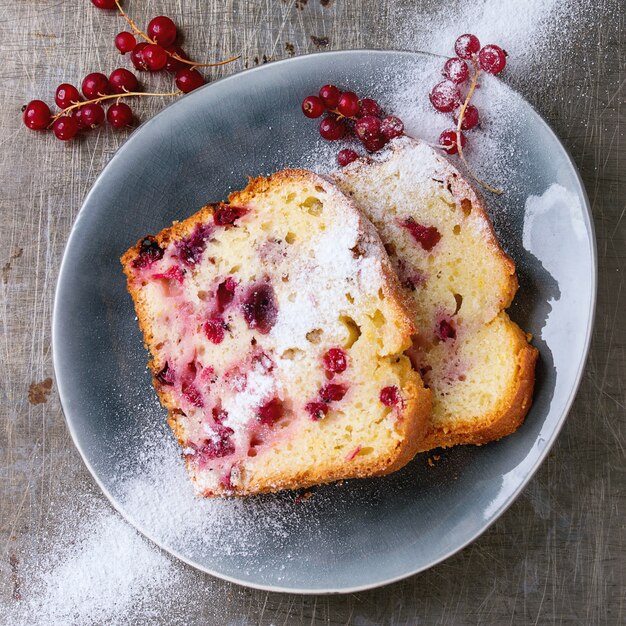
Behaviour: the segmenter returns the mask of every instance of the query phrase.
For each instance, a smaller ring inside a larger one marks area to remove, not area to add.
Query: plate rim
[[[552,431],[545,441],[545,447],[521,482],[483,526],[466,540],[427,565],[423,565],[399,575],[379,581],[351,587],[297,588],[263,584],[240,579],[214,570],[192,561],[177,550],[163,544],[139,523],[128,516],[114,497],[101,481],[81,446],[67,407],[68,399],[64,391],[62,368],[59,362],[60,348],[61,318],[59,294],[67,269],[69,251],[77,234],[78,228],[88,209],[89,201],[98,190],[104,176],[113,160],[133,142],[139,141],[152,124],[171,107],[180,105],[184,97],[169,104],[135,130],[112,155],[94,181],[84,198],[72,225],[64,247],[55,287],[51,326],[51,342],[54,379],[64,419],[74,445],[94,480],[115,510],[137,531],[161,550],[200,571],[220,579],[246,587],[264,591],[308,595],[348,594],[375,589],[395,583],[430,569],[458,553],[483,535],[511,506],[534,477],[557,440],[571,409],[581,384],[590,349],[596,315],[598,272],[597,241],[592,209],[582,177],[570,152],[547,121],[525,97],[506,83],[502,83],[506,89],[516,94],[531,110],[533,115],[562,149],[579,187],[583,212],[587,218],[591,248],[591,278],[588,320],[580,361],[573,385]],[[207,84],[187,95],[192,99],[197,98],[200,92],[214,88],[224,82],[246,75],[266,71],[270,68],[289,63],[293,64],[312,57],[374,55],[424,56],[446,58],[441,55],[423,51],[373,48],[360,48],[304,54],[276,61],[235,72]]]

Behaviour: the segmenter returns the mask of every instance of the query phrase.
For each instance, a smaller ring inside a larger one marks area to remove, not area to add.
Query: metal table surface
[[[249,624],[606,624],[623,622],[626,557],[624,510],[626,475],[624,461],[626,402],[626,287],[626,144],[624,134],[626,103],[626,11],[618,0],[599,0],[592,8],[592,21],[558,41],[558,72],[534,65],[531,75],[513,75],[508,78],[554,127],[579,166],[592,205],[599,253],[599,290],[595,333],[583,383],[555,448],[518,501],[478,541],[433,569],[382,589],[343,596],[298,596],[249,590],[215,579],[179,564],[185,585],[202,589],[203,601],[175,609],[187,624]],[[68,145],[26,131],[21,124],[20,107],[33,97],[51,98],[56,85],[64,80],[76,81],[87,72],[113,68],[114,16],[106,17],[86,0],[1,0],[0,5],[0,82],[3,94],[0,115],[0,364],[0,608],[17,601],[21,555],[35,538],[55,527],[63,513],[62,497],[68,491],[99,494],[70,439],[54,387],[50,340],[50,320],[56,277],[67,237],[86,191],[127,134],[104,130]],[[186,47],[197,55],[242,53],[237,64],[210,71],[211,79],[256,64],[318,50],[366,47],[389,48],[406,47],[406,16],[432,15],[440,5],[432,0],[258,0],[148,0],[125,3],[142,24],[157,13],[173,16],[187,35]],[[169,623],[167,596],[154,595],[155,623]],[[146,99],[138,107],[144,120],[166,104],[159,99]],[[150,78],[151,86],[167,85],[164,79]],[[565,5],[590,4],[584,0],[573,0]]]

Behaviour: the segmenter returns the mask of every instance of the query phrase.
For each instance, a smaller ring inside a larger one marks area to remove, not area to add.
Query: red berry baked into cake
[[[194,487],[200,495],[249,494],[301,487],[347,478],[386,474],[405,465],[423,445],[431,409],[431,396],[405,354],[416,331],[415,319],[374,227],[331,182],[305,170],[285,170],[267,178],[253,179],[245,190],[230,195],[229,203],[210,204],[191,217],[137,243],[121,259],[147,346],[152,356],[153,383],[169,415],[169,423],[179,441]]]
[[[433,393],[433,411],[428,434],[420,450],[465,443],[481,444],[500,438],[514,431],[521,423],[531,405],[537,352],[528,342],[527,335],[505,314],[518,288],[514,262],[501,249],[479,197],[451,164],[427,145],[407,137],[391,141],[387,150],[370,158],[354,161],[332,176],[339,187],[353,199],[378,230],[406,294],[414,301],[416,313],[415,322],[420,331],[409,354]]]

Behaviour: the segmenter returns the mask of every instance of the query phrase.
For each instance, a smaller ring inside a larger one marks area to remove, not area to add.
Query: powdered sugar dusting
[[[40,552],[41,558],[26,565],[22,573],[22,594],[26,599],[5,614],[8,624],[84,624],[121,623],[125,616],[131,616],[144,597],[177,584],[180,577],[180,571],[172,560],[156,549],[123,519],[100,500],[94,497],[83,497],[78,508],[67,507],[68,516],[54,545],[50,547],[44,544]],[[151,616],[150,606],[143,607],[142,614],[147,618]]]
[[[305,254],[292,258],[289,270],[290,282],[299,285],[298,289],[280,301],[277,322],[270,333],[278,354],[289,349],[311,350],[306,334],[317,329],[323,329],[329,343],[341,343],[345,329],[342,325],[337,323],[338,312],[346,308],[346,290],[359,289],[365,297],[374,295],[382,283],[382,276],[377,254],[362,256],[355,254],[356,246],[360,245],[361,229],[364,225],[356,211],[333,211],[325,221],[326,229],[313,240],[311,256]],[[328,188],[335,196],[332,201],[343,204],[347,201],[333,189]],[[331,210],[331,202],[325,210]]]
[[[254,419],[259,407],[275,393],[278,382],[277,378],[266,371],[261,362],[257,361],[247,374],[245,392],[234,394],[224,399],[222,407],[229,413],[225,423],[234,430],[237,445],[241,446],[248,441],[244,438],[246,425]]]
[[[267,503],[263,507],[253,500],[229,499],[203,499],[195,495],[180,459],[176,443],[166,434],[146,435],[149,442],[130,478],[121,483],[123,505],[140,528],[145,528],[154,539],[187,554],[191,545],[199,556],[210,554],[219,559],[219,554],[248,553],[254,549],[253,535],[260,523],[276,538],[280,538],[282,518],[279,514],[271,515],[272,505]]]

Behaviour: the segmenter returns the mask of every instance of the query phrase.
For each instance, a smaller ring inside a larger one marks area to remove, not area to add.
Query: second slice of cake
[[[428,434],[423,445],[424,450],[461,444],[484,444],[514,432],[522,422],[531,405],[537,352],[526,335],[508,316],[505,310],[511,303],[517,289],[515,266],[499,245],[481,199],[451,163],[425,143],[404,137],[392,141],[385,151],[370,158],[356,161],[334,175],[334,180],[344,192],[354,199],[378,230],[397,272],[406,295],[413,299],[416,324],[421,331],[409,353],[433,392],[433,411]]]
[[[143,240],[126,252],[122,261],[145,341],[150,351],[154,385],[168,410],[170,424],[183,449],[187,467],[197,492],[203,495],[248,494],[300,487],[347,478],[386,474],[405,465],[422,445],[430,413],[431,396],[403,353],[411,344],[414,316],[408,307],[375,228],[331,182],[304,170],[285,170],[267,178],[253,179],[245,190],[231,195],[228,204],[209,205],[190,218]]]

